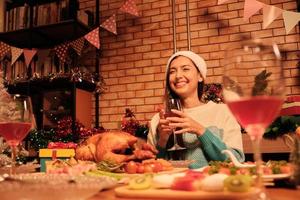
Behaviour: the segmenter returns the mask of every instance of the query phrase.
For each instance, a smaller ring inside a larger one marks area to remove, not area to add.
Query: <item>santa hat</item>
[[[174,59],[175,58],[179,56],[183,56],[188,58],[194,63],[198,70],[201,74],[204,80],[205,79],[206,79],[207,70],[207,66],[205,61],[202,57],[191,51],[179,51],[175,53],[169,58],[169,59],[167,63],[166,73],[168,73],[170,64]]]

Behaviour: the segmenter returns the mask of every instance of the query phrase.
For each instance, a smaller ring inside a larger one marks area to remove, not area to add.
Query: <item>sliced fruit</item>
[[[251,176],[243,175],[233,175],[235,176],[230,176],[225,179],[224,182],[224,187],[227,188],[228,191],[235,192],[246,192],[250,189],[252,182],[252,178]]]
[[[142,190],[150,188],[152,184],[152,177],[149,175],[145,175],[147,176],[138,176],[133,178],[129,181],[129,185],[127,186],[131,189],[136,190]]]

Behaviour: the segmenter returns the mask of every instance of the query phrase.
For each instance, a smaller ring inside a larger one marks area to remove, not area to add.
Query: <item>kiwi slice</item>
[[[251,186],[252,182],[252,178],[250,176],[244,175],[235,175],[227,177],[224,181],[224,187],[227,188],[228,191],[235,192],[247,192]]]
[[[142,190],[150,188],[152,184],[152,177],[148,175],[144,176],[138,176],[133,178],[129,181],[129,185],[128,185],[130,189],[137,190]]]

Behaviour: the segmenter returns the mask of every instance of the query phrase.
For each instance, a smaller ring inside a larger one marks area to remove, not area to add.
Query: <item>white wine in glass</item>
[[[267,199],[264,188],[262,177],[262,164],[260,148],[260,142],[266,129],[278,115],[281,109],[284,100],[285,88],[280,52],[277,45],[275,43],[259,40],[252,40],[236,43],[235,43],[227,48],[224,61],[223,92],[225,102],[237,120],[246,131],[252,141],[254,154],[254,160],[256,164],[256,185],[261,191],[256,199]]]

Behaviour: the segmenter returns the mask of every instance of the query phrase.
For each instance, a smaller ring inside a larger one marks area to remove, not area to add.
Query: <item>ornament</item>
[[[148,128],[147,124],[140,124],[140,123],[136,118],[132,110],[128,108],[126,108],[124,117],[122,119],[121,126],[121,130],[125,132],[127,132],[135,136],[140,138],[147,139],[148,129]]]

